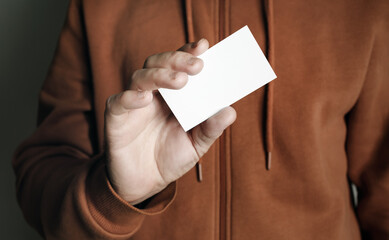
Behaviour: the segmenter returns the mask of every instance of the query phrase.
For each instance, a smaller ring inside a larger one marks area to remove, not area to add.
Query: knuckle
[[[211,118],[206,121],[206,124],[202,125],[201,126],[202,132],[202,136],[201,136],[203,141],[212,141],[212,142],[219,137],[222,133],[223,132],[216,131],[218,123],[217,120]]]
[[[173,54],[172,52],[171,59],[171,64],[173,68],[179,69],[182,64],[185,60],[186,58],[185,56],[186,54],[182,52],[174,52]]]
[[[173,59],[179,58],[181,56],[181,52],[177,51],[172,51],[174,52],[170,52],[170,58]]]
[[[171,59],[176,62],[182,61],[184,58],[185,60],[185,56],[188,54],[183,52],[177,51],[173,52],[172,51]]]
[[[112,95],[108,97],[106,101],[106,111],[105,113],[109,112],[111,110],[114,99],[116,96],[117,95]]]
[[[127,91],[129,90],[125,91],[119,94],[116,99],[117,103],[122,106],[126,104],[127,100],[131,95],[130,94],[131,91]]]
[[[135,81],[135,78],[136,80],[141,70],[139,69],[135,71],[134,71],[131,77],[131,80],[132,82]]]
[[[153,57],[154,59],[156,55],[151,55],[149,56],[145,59],[145,61],[143,67],[143,68],[147,68],[151,65],[149,64],[152,64],[153,60]]]
[[[168,70],[164,68],[157,68],[159,69],[154,69],[152,73],[150,74],[151,76],[149,77],[153,80],[149,83],[155,88],[161,87],[165,85],[165,84],[168,80],[167,75]]]
[[[155,71],[153,73],[153,77],[155,80],[159,80],[159,79],[163,78],[166,73],[166,69],[162,68],[157,68],[159,69],[155,69]]]
[[[133,73],[131,77],[131,79],[129,85],[130,89],[133,89],[138,87],[138,83],[140,76],[143,71],[143,69],[139,69],[134,72]]]

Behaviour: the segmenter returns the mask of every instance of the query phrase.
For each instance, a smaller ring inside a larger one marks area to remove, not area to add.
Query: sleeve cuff
[[[171,183],[163,190],[157,194],[145,201],[145,204],[142,204],[142,209],[133,206],[119,196],[112,187],[107,177],[104,162],[104,155],[102,155],[91,169],[87,178],[86,186],[88,206],[92,216],[100,226],[110,233],[121,234],[128,234],[139,229],[145,216],[150,215],[156,215],[165,211],[175,198],[176,194],[176,182]]]

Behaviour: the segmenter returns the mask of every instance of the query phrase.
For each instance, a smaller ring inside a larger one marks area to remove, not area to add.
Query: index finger
[[[203,38],[199,40],[199,41],[186,44],[180,48],[179,47],[178,51],[182,51],[187,52],[195,56],[198,56],[205,52],[209,47],[209,42],[204,38]]]

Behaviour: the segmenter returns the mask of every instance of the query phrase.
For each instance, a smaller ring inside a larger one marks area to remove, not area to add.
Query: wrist
[[[146,201],[163,190],[168,186],[168,184],[164,185],[160,184],[153,184],[152,187],[147,188],[152,190],[141,189],[141,187],[139,184],[135,187],[128,186],[124,186],[116,181],[115,182],[115,177],[110,169],[108,165],[106,165],[105,168],[107,179],[112,188],[118,196],[119,196],[124,200],[133,206],[140,204],[142,204],[142,202]]]

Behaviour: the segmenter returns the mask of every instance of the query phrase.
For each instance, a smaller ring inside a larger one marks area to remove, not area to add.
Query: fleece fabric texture
[[[342,240],[373,239],[389,239],[389,0],[366,1],[346,0],[313,1],[293,0],[262,1],[254,0],[205,0],[187,1],[71,0],[68,13],[50,69],[40,95],[38,127],[34,134],[18,148],[13,164],[17,179],[17,197],[26,219],[45,239],[132,239],[136,240],[175,239],[226,239],[230,240],[253,239],[334,239]],[[107,181],[103,148],[103,132],[105,101],[111,95],[124,90],[133,72],[142,67],[145,59],[153,54],[177,49],[187,42],[205,37],[212,45],[247,24],[261,47],[269,57],[278,77],[271,88],[261,88],[233,105],[237,112],[237,120],[211,148],[202,160],[203,182],[197,181],[195,168],[141,206],[132,206],[118,196]],[[359,191],[358,206],[354,208],[349,183],[354,182]],[[266,139],[271,141],[272,166],[268,171],[266,167]]]

